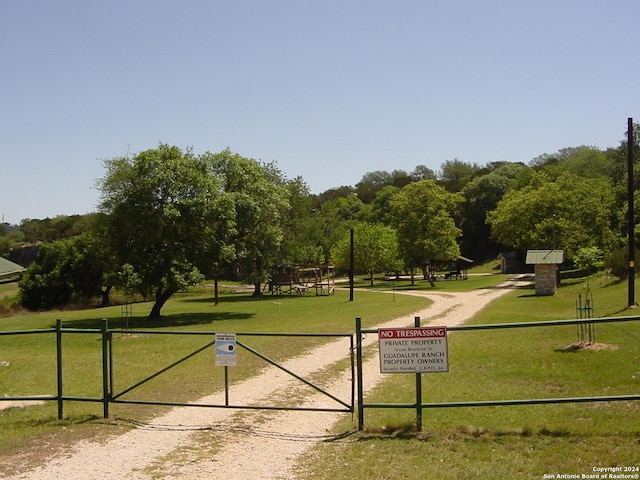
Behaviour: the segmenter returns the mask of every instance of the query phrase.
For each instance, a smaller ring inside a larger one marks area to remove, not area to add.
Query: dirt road
[[[149,480],[165,478],[247,480],[291,480],[296,458],[315,443],[328,437],[332,426],[346,414],[342,413],[295,411],[241,411],[180,407],[146,425],[142,425],[104,443],[87,441],[80,442],[68,452],[49,459],[37,468],[22,472],[8,479],[46,480],[80,478],[84,480],[121,479]],[[496,288],[460,293],[405,292],[426,297],[434,301],[429,308],[385,323],[378,327],[412,327],[415,315],[421,317],[423,325],[432,324],[451,326],[462,323],[503,293],[528,283],[520,277],[515,277]],[[233,386],[233,394],[238,403],[259,403],[261,398],[297,398],[301,384],[274,367],[259,376]],[[302,376],[308,376],[349,356],[348,346],[343,342],[332,342],[305,355],[287,362],[283,365]],[[365,392],[382,380],[377,357],[373,356],[364,365]],[[343,398],[349,398],[351,384],[350,372],[338,375],[332,387]],[[325,405],[330,400],[320,394],[305,396],[304,405]],[[201,399],[197,402],[223,403],[222,393]],[[377,341],[373,334],[363,340],[365,346]]]

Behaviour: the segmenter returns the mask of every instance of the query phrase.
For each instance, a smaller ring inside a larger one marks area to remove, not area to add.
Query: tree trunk
[[[261,284],[260,282],[256,282],[254,285],[254,291],[252,295],[253,296],[255,297],[260,296],[262,295]]]
[[[434,262],[432,261],[427,268],[427,272],[428,272],[427,276],[431,287],[435,289],[434,275],[432,275],[432,273],[435,269],[434,266]]]
[[[161,317],[160,313],[162,308],[166,302],[177,290],[175,289],[168,289],[163,291],[161,288],[158,288],[155,295],[155,302],[148,317],[153,319],[157,319]]]
[[[110,291],[111,291],[113,286],[111,285],[104,288],[101,292],[101,307],[105,307],[109,305],[109,301]]]
[[[217,275],[214,279],[214,304],[217,306],[219,303],[219,295],[218,280]]]

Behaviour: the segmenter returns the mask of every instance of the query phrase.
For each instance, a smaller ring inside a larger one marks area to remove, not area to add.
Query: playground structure
[[[298,265],[281,265],[272,267],[269,281],[265,285],[263,291],[268,290],[273,295],[304,295],[307,291],[314,290],[317,296],[324,296],[333,294],[335,290],[335,270],[333,266],[329,265],[308,266]]]

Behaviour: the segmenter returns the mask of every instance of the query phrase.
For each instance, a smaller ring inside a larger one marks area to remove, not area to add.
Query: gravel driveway
[[[235,410],[179,407],[147,424],[142,425],[106,442],[81,441],[67,452],[46,460],[40,467],[7,478],[7,480],[97,479],[160,479],[165,478],[247,480],[294,480],[293,467],[298,456],[316,443],[327,438],[333,425],[344,417],[344,413],[296,411]],[[452,326],[462,323],[500,295],[528,283],[521,277],[514,277],[496,288],[459,293],[403,292],[428,298],[434,302],[429,308],[382,324],[377,327],[413,327],[415,315],[421,317],[423,326],[429,324]],[[293,398],[301,383],[272,366],[260,376],[232,386],[233,404],[258,404],[261,398]],[[307,355],[290,360],[283,365],[304,378],[350,356],[345,341],[335,341],[314,350]],[[366,392],[381,381],[377,356],[373,355],[363,366]],[[332,383],[332,391],[340,398],[350,398],[351,381],[350,372],[343,372]],[[304,406],[329,406],[330,399],[320,393],[305,397]],[[198,403],[224,403],[223,393],[200,399]],[[375,335],[370,335],[362,341],[366,346],[378,341]]]

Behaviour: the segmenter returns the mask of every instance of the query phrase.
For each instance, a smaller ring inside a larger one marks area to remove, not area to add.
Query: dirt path
[[[69,452],[50,459],[46,464],[6,479],[46,480],[72,478],[91,480],[120,478],[142,480],[165,478],[247,480],[290,480],[294,478],[292,471],[296,458],[315,443],[328,437],[331,427],[345,414],[320,412],[209,409],[183,407],[173,409],[167,414],[104,443],[83,441],[74,446]],[[396,327],[413,326],[414,316],[421,317],[423,326],[427,323],[450,326],[462,323],[503,293],[527,283],[520,278],[513,278],[496,288],[460,293],[405,292],[434,300],[429,308],[385,323],[379,327]],[[250,379],[232,387],[233,402],[239,404],[258,404],[261,398],[288,398],[299,398],[304,387],[304,406],[329,406],[330,399],[320,394],[308,395],[308,388],[274,367],[258,377]],[[348,357],[349,349],[345,341],[336,341],[318,348],[306,355],[286,362],[284,366],[305,377]],[[366,392],[381,381],[377,356],[372,356],[363,366]],[[339,398],[350,398],[350,372],[344,372],[332,382],[331,392]],[[223,393],[197,400],[202,403],[224,403]],[[377,341],[373,334],[363,340],[365,347]]]

